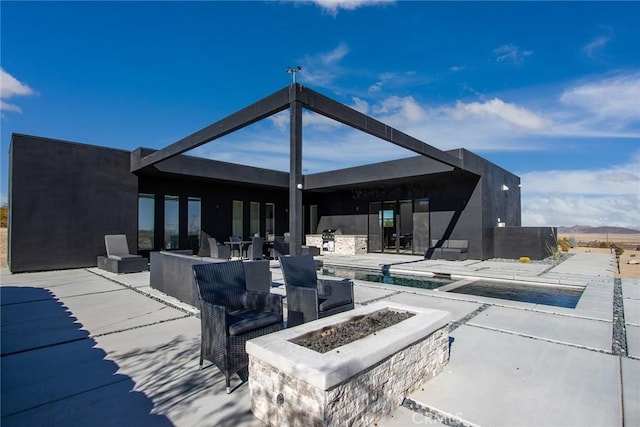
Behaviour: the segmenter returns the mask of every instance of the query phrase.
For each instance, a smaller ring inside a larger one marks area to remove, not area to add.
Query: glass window
[[[138,250],[149,250],[154,249],[154,210],[155,206],[154,195],[146,194],[139,194],[138,217]]]
[[[164,236],[164,245],[165,249],[177,249],[179,246],[179,197],[175,196],[165,196],[165,203]]]
[[[233,200],[232,221],[232,235],[234,236],[243,237],[243,201]]]
[[[265,203],[265,214],[266,218],[265,223],[265,232],[270,235],[275,235],[275,203]]]
[[[429,219],[430,212],[429,199],[414,199],[413,228],[413,251],[417,254],[424,253],[430,245],[430,226]]]
[[[195,251],[199,248],[200,242],[199,242],[201,230],[201,198],[196,198],[190,197],[188,200],[188,236],[190,244],[191,249]]]
[[[310,234],[317,234],[318,232],[317,228],[318,224],[318,205],[311,205],[310,208],[309,218],[310,224]]]
[[[260,203],[256,202],[250,202],[250,235],[252,236],[256,235],[260,235]]]

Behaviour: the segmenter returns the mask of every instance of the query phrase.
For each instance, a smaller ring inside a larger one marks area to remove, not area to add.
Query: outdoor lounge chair
[[[250,339],[283,329],[283,319],[282,296],[263,292],[247,291],[243,261],[238,260],[194,265],[193,270],[197,287],[201,322],[201,341],[200,364],[201,369],[205,359],[211,362],[221,370],[225,376],[227,393],[231,393],[230,378],[236,372],[243,382],[248,379],[248,356],[245,350],[245,343]]]
[[[279,257],[286,289],[288,312],[287,326],[290,327],[349,310],[354,308],[353,282],[348,279],[318,279],[313,257],[309,255]]]
[[[148,260],[139,255],[131,254],[129,251],[126,234],[118,235],[105,235],[105,245],[107,256],[98,256],[97,261],[97,267],[115,273],[128,273],[145,271],[149,269]]]
[[[215,238],[211,237],[207,239],[210,251],[209,255],[211,258],[222,259],[231,259],[231,254],[229,246],[223,244],[219,244]]]

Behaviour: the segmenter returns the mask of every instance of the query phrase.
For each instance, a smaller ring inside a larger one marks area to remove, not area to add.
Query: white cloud
[[[340,43],[336,48],[329,52],[319,55],[319,58],[322,64],[326,66],[330,66],[339,62],[348,54],[349,50],[345,43]]]
[[[474,102],[466,104],[462,102],[458,101],[455,108],[452,112],[452,117],[457,120],[463,120],[470,116],[477,116],[487,118],[499,118],[519,129],[526,130],[537,131],[547,129],[552,126],[552,121],[548,118],[544,117],[529,110],[511,103],[506,103],[500,99],[494,98],[493,100],[485,102]]]
[[[640,224],[637,213],[640,206],[640,202],[637,197],[605,196],[579,196],[549,195],[537,194],[526,197],[523,192],[522,203],[522,226],[571,226],[576,225],[599,226],[618,226],[640,230]]]
[[[566,106],[578,109],[589,114],[591,119],[602,121],[626,122],[631,121],[636,122],[640,121],[640,72],[630,72],[585,82],[568,89],[563,92],[560,97],[560,102]]]
[[[523,50],[517,46],[512,44],[506,44],[494,49],[494,53],[496,56],[496,61],[499,62],[510,63],[514,64],[519,65],[523,63],[525,58],[533,54],[533,51]]]
[[[27,85],[21,82],[14,77],[10,74],[0,67],[0,98],[9,98],[13,96],[20,95],[24,96],[34,94],[34,91]]]
[[[612,38],[605,36],[601,36],[596,38],[587,44],[582,48],[583,51],[588,57],[593,58]]]
[[[376,81],[368,87],[368,93],[375,96],[376,95],[385,92],[391,92],[397,89],[402,88],[402,89],[411,88],[410,90],[415,92],[418,91],[420,86],[430,83],[434,80],[432,77],[421,75],[415,71],[404,71],[402,72],[386,72],[379,74]]]
[[[361,7],[370,6],[377,6],[377,5],[394,3],[396,0],[313,0],[310,2],[317,5],[326,11],[333,16],[336,16],[340,9],[347,10],[353,10]]]
[[[306,56],[302,61],[303,71],[297,75],[300,81],[310,85],[321,86],[328,86],[338,77],[343,73],[340,64],[341,60],[350,52],[348,47],[345,43],[341,43],[330,51],[314,55]]]
[[[368,102],[357,97],[353,97],[352,100],[353,104],[352,102],[351,108],[355,109],[355,110],[368,115],[369,113],[370,107]]]
[[[6,102],[0,99],[0,111],[11,111],[20,113],[22,112],[21,108],[13,104],[9,103]]]
[[[34,90],[24,83],[21,82],[10,74],[0,67],[0,111],[4,111],[21,112],[21,108],[16,105],[7,102],[4,100],[16,96],[27,96],[35,94]]]
[[[378,116],[382,116],[387,123],[395,127],[406,126],[415,123],[419,123],[423,122],[427,119],[428,115],[427,111],[411,96],[403,97],[393,96],[385,99],[373,108],[373,113]]]
[[[636,107],[640,98],[640,72],[628,72],[593,77],[572,86],[556,94],[537,91],[533,97],[526,93],[518,94],[521,102],[515,102],[497,97],[482,101],[482,94],[477,95],[481,100],[468,102],[460,101],[453,105],[432,105],[424,103],[412,96],[390,96],[379,98],[380,92],[370,93],[372,99],[362,95],[350,98],[352,107],[414,137],[443,150],[464,147],[473,151],[553,151],[557,145],[556,138],[562,137],[564,141],[573,140],[579,145],[584,138],[640,138],[640,130],[633,120],[640,114],[640,108]],[[305,126],[323,131],[326,138],[344,138],[344,126],[318,116],[305,115],[303,119]],[[277,124],[288,129],[288,113],[284,112],[272,119]],[[393,72],[379,75],[378,81],[393,77]]]
[[[555,170],[526,173],[521,176],[522,188],[522,225],[539,226],[545,225],[558,226],[584,225],[599,226],[606,225],[627,227],[640,229],[640,168],[640,151],[634,155],[629,163],[605,169],[586,170]]]
[[[368,88],[368,91],[373,93],[374,92],[380,92],[383,87],[385,83],[394,78],[394,73],[382,73],[379,77],[377,81]]]

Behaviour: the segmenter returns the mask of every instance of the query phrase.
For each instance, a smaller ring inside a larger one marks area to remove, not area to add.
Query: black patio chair
[[[272,252],[271,257],[274,259],[278,259],[283,256],[289,255],[290,247],[290,243],[282,236],[275,236],[274,238]]]
[[[309,255],[299,255],[295,256],[284,256],[279,258],[286,289],[288,313],[287,326],[290,327],[349,310],[354,308],[353,282],[348,279],[318,279],[314,259]]]
[[[202,370],[203,360],[208,360],[220,369],[225,376],[227,393],[231,393],[230,378],[236,372],[243,382],[248,381],[248,356],[245,350],[245,343],[250,339],[283,329],[283,319],[282,296],[263,292],[247,291],[243,262],[241,260],[193,265],[193,269],[198,293],[201,323],[201,342],[200,365]]]
[[[265,243],[264,237],[256,236],[250,238],[252,243],[248,246],[247,253],[247,258],[250,260],[258,260],[263,259],[264,255],[264,241]]]

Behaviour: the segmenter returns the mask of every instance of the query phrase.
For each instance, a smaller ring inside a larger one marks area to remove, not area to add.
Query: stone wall
[[[366,254],[368,250],[367,248],[368,240],[366,235],[335,235],[334,250],[332,252],[323,250],[322,241],[322,235],[306,235],[306,244],[310,246],[316,246],[321,248],[321,253],[332,254],[351,255]]]
[[[446,325],[419,341],[399,351],[376,364],[358,373],[345,381],[326,390],[321,389],[276,368],[254,357],[250,357],[249,371],[250,375],[249,385],[251,394],[251,404],[254,415],[265,423],[275,426],[371,426],[377,420],[399,407],[406,396],[417,389],[421,384],[441,372],[449,359],[449,326]]]

